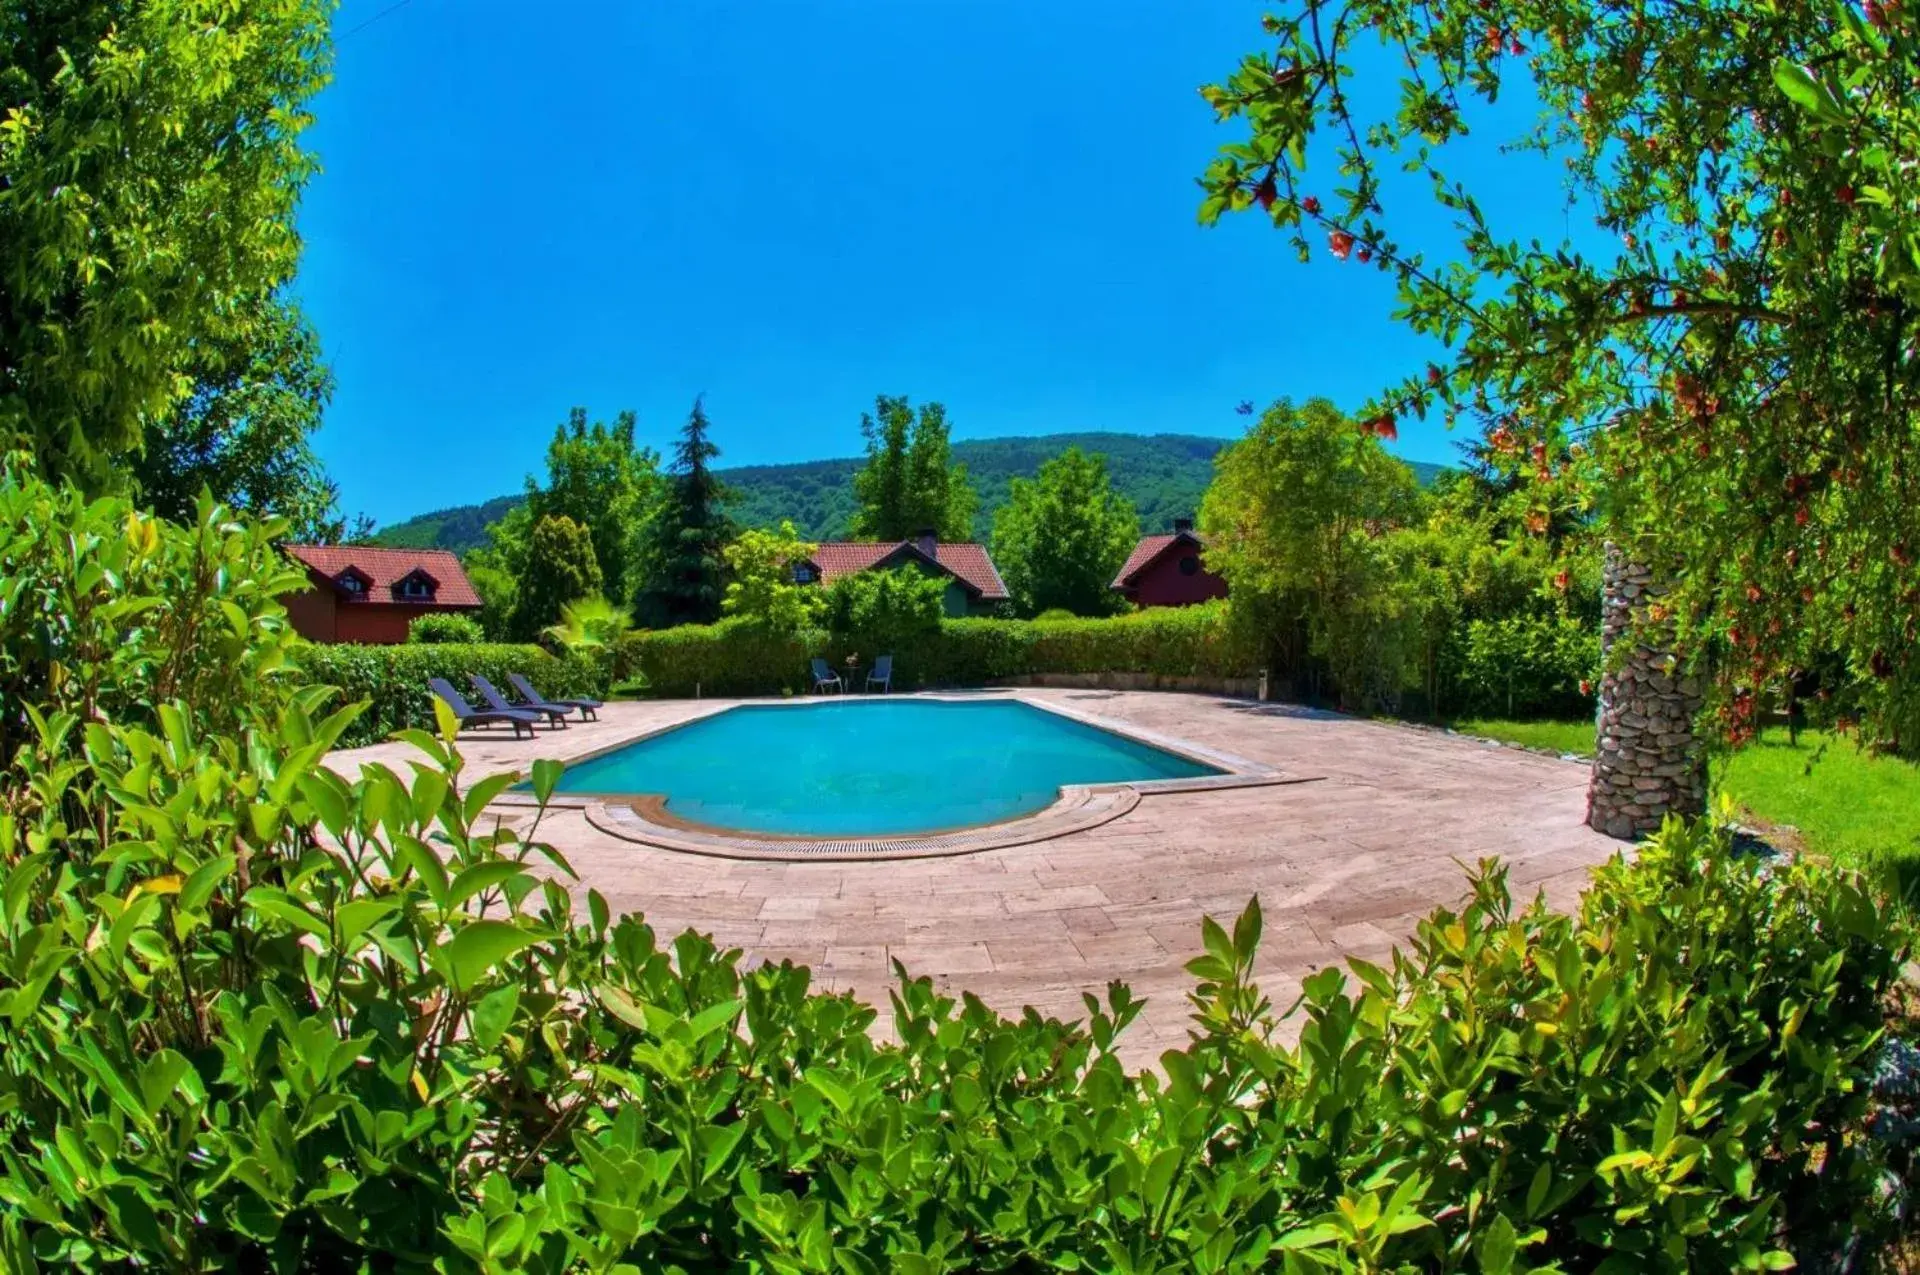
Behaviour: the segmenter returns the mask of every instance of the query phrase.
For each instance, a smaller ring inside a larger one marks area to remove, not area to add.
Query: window
[[[810,584],[816,582],[817,576],[815,568],[809,564],[802,563],[794,566],[792,570],[792,577],[795,584]]]
[[[398,586],[398,594],[403,600],[422,601],[431,601],[434,595],[434,585],[422,576],[415,573],[403,579]]]
[[[1200,567],[1199,559],[1193,555],[1186,555],[1179,560],[1178,569],[1183,576],[1193,576],[1199,573]]]
[[[350,595],[359,596],[365,592],[366,582],[359,576],[350,572],[343,574],[337,578],[337,584],[342,591]]]

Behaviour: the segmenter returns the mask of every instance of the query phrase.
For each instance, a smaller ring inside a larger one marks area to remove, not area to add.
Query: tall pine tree
[[[651,628],[718,620],[725,591],[725,548],[738,531],[725,509],[733,494],[719,479],[710,465],[721,451],[709,438],[710,423],[698,398],[675,446],[664,499],[656,517],[650,577],[636,599],[636,610],[642,623]]]

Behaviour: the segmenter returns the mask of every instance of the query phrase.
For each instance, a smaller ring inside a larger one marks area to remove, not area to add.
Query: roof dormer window
[[[396,594],[401,600],[425,602],[433,600],[435,592],[434,583],[421,573],[416,572],[402,579],[395,587]]]
[[[795,584],[811,584],[817,582],[818,576],[816,568],[811,563],[797,563],[792,570],[792,577]]]
[[[334,583],[341,593],[355,599],[365,598],[371,583],[367,576],[356,568],[348,567],[334,577]]]

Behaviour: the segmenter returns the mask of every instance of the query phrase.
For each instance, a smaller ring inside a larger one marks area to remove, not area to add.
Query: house
[[[295,630],[312,641],[327,643],[394,644],[406,642],[411,621],[422,614],[477,611],[483,603],[453,553],[443,550],[379,548],[288,544],[281,548],[294,563],[307,571],[309,587],[282,598]]]
[[[1194,531],[1191,519],[1176,519],[1172,533],[1143,537],[1135,546],[1111,586],[1140,607],[1183,606],[1228,596],[1227,581],[1207,569],[1203,562],[1204,542]]]
[[[839,578],[867,570],[912,566],[949,579],[944,601],[946,614],[954,617],[989,614],[1011,598],[985,546],[970,542],[940,543],[932,531],[924,531],[909,539],[895,542],[828,542],[820,544],[811,557],[791,565],[796,584],[829,584]]]

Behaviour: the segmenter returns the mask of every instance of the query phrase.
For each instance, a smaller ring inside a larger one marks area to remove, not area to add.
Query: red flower
[[[1583,696],[1592,694],[1592,685],[1590,681],[1586,679],[1582,679],[1579,683],[1579,688],[1580,692]]]
[[[1856,200],[1856,192],[1850,184],[1840,186],[1837,195],[1840,203],[1847,208],[1852,208]]]
[[[1384,413],[1363,423],[1361,428],[1384,440],[1397,441],[1397,425],[1395,416],[1390,413]]]
[[[1302,202],[1302,208],[1308,215],[1316,216],[1320,214],[1322,207],[1321,203],[1316,196],[1308,195]]]
[[[1277,196],[1277,190],[1274,177],[1270,174],[1261,181],[1255,190],[1254,199],[1262,210],[1270,210]]]
[[[1553,583],[1556,589],[1561,592],[1566,592],[1570,586],[1570,572],[1563,570],[1555,575]]]
[[[1886,7],[1877,0],[1865,0],[1863,7],[1864,15],[1868,23],[1878,29],[1884,29],[1887,22],[1887,14]]]
[[[1518,56],[1526,54],[1526,46],[1516,37],[1510,40],[1509,51],[1512,55]]]
[[[1348,259],[1354,246],[1354,237],[1346,231],[1337,229],[1329,232],[1329,246],[1335,258],[1343,261]]]
[[[1430,363],[1427,368],[1426,377],[1429,385],[1438,386],[1443,382],[1443,372],[1437,365]]]

